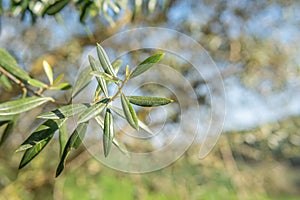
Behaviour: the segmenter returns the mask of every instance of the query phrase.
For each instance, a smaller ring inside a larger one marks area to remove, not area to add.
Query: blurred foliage
[[[23,170],[17,173],[13,166],[18,162],[8,146],[9,153],[1,153],[1,163],[6,162],[6,165],[1,165],[0,171],[1,175],[0,184],[0,199],[4,199],[8,196],[12,199],[100,199],[200,199],[278,199],[295,200],[299,198],[300,184],[299,170],[300,160],[300,137],[298,133],[300,117],[286,119],[281,122],[271,123],[252,130],[239,132],[229,132],[221,137],[216,147],[210,155],[203,160],[199,160],[197,156],[199,147],[195,145],[181,158],[172,165],[156,172],[144,174],[132,174],[122,173],[106,167],[93,158],[84,153],[69,160],[68,169],[60,178],[54,180],[54,167],[57,163],[55,159],[48,158],[58,157],[59,153],[54,142],[51,143],[50,151],[45,151],[30,165]],[[12,156],[13,159],[8,162],[7,158]]]
[[[153,13],[157,7],[160,11],[165,10],[168,4],[168,0],[151,0],[147,1],[137,0],[94,0],[96,1],[88,0],[22,0],[11,0],[8,8],[4,9],[1,0],[0,9],[0,14],[12,17],[20,17],[21,20],[24,20],[27,14],[31,17],[31,20],[34,24],[38,18],[48,15],[50,16],[55,15],[58,19],[61,11],[67,7],[71,7],[77,10],[79,17],[80,23],[86,23],[87,18],[95,18],[100,16],[104,18],[110,25],[114,25],[114,21],[121,13],[125,11],[132,10],[132,21],[139,12]]]

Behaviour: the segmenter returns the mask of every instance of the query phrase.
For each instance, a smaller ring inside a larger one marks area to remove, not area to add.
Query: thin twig
[[[1,66],[0,67],[0,72],[2,73],[18,85],[22,88],[25,93],[28,91],[29,91],[34,94],[41,97],[44,96],[38,91],[32,90],[32,89],[26,86],[24,82],[23,82],[12,74],[6,70]]]

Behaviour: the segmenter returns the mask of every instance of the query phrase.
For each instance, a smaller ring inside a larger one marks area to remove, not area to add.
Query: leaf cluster
[[[45,0],[41,1],[31,0],[11,0],[9,9],[3,9],[0,0],[0,14],[4,14],[15,17],[19,16],[23,20],[28,13],[31,17],[33,23],[40,17],[50,16],[54,16],[58,19],[61,18],[60,15],[61,11],[67,7],[75,8],[79,15],[79,19],[81,23],[85,23],[88,18],[94,18],[99,16],[99,15],[103,17],[110,25],[114,25],[116,19],[118,15],[120,15],[122,10],[125,11],[130,10],[127,8],[133,8],[132,15],[132,19],[143,10],[145,10],[149,13],[154,12],[155,8],[159,9],[164,10],[168,3],[168,0],[161,2],[157,0],[151,0],[143,3],[142,1],[138,0],[131,1],[123,0],[99,0],[95,1],[87,0]]]
[[[104,157],[108,156],[113,145],[122,152],[126,154],[126,150],[121,148],[115,136],[114,127],[114,114],[126,119],[129,125],[136,130],[142,129],[151,134],[152,133],[149,127],[139,120],[133,105],[148,107],[165,105],[174,101],[163,97],[139,96],[128,96],[122,91],[127,82],[147,71],[158,63],[163,57],[164,53],[156,53],[146,59],[139,64],[131,71],[126,64],[125,76],[119,75],[119,70],[122,65],[122,61],[118,60],[114,62],[110,61],[108,56],[103,48],[97,43],[97,60],[90,55],[88,56],[89,66],[81,72],[73,87],[71,95],[71,99],[75,97],[95,78],[97,82],[97,88],[95,89],[93,102],[73,104],[71,102],[67,105],[60,106],[56,109],[39,115],[38,118],[47,120],[38,126],[34,131],[21,145],[16,152],[25,151],[19,166],[20,169],[25,166],[40,153],[53,137],[56,131],[59,131],[60,151],[60,160],[56,172],[56,176],[59,176],[64,169],[68,154],[72,149],[76,149],[81,145],[87,130],[90,120],[95,120],[99,126],[103,131],[103,147]],[[9,79],[13,77],[22,84],[24,90],[34,87],[39,91],[30,90],[34,95],[29,97],[27,92],[24,93],[22,98],[5,102],[0,104],[0,126],[7,125],[7,129],[11,129],[11,124],[15,123],[17,116],[47,102],[55,102],[54,98],[43,96],[44,90],[63,90],[72,87],[67,83],[60,83],[63,77],[61,74],[55,80],[53,74],[52,67],[44,60],[43,67],[49,83],[45,83],[33,78],[24,70],[19,67],[14,59],[9,53],[0,48],[0,66],[4,75]],[[67,119],[77,117],[77,123],[69,138],[66,127]],[[120,97],[122,108],[117,108],[111,103]],[[113,95],[108,89],[110,84],[114,84],[118,89]],[[2,137],[7,137],[8,133],[4,133]]]

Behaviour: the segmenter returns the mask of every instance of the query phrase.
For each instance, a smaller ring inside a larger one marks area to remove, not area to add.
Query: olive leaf
[[[106,104],[109,100],[110,99],[105,99],[103,100],[98,102],[88,108],[80,115],[78,119],[78,123],[82,123],[87,121],[93,118],[94,118],[103,111],[107,104]]]
[[[44,12],[43,11],[43,16],[44,14],[53,15],[57,13],[63,9],[71,0],[59,0],[61,1],[57,1],[53,4],[46,8]]]
[[[138,123],[138,119],[136,113],[134,109],[124,94],[122,92],[121,97],[121,102],[124,113],[127,120],[130,125],[137,130],[139,129]]]
[[[46,88],[47,86],[48,85],[38,80],[30,78],[27,82],[29,85],[39,88]]]
[[[97,44],[97,52],[99,60],[101,64],[101,65],[105,72],[115,77],[116,77],[115,71],[114,70],[104,49],[99,45],[101,44]]]
[[[8,77],[3,74],[0,73],[0,82],[7,91],[11,91],[13,88],[13,87],[8,78]]]
[[[54,85],[48,88],[51,90],[67,90],[71,88],[72,86],[68,83],[59,83],[61,84]]]
[[[0,126],[3,126],[1,125],[7,124],[2,134],[0,141],[0,146],[6,141],[9,136],[13,131],[15,125],[18,119],[19,115],[15,115],[11,116],[8,116],[12,119],[5,121],[0,121]]]
[[[30,79],[29,73],[18,66],[18,65],[14,57],[9,54],[5,49],[0,48],[0,66],[4,68],[4,69],[18,78],[19,78],[26,81]]]
[[[121,67],[123,62],[121,61],[123,60],[117,60],[113,62],[112,65],[113,68],[116,75],[118,74],[119,70]]]
[[[126,119],[125,115],[122,109],[119,108],[114,106],[109,105],[108,107],[114,112],[121,117],[125,119]],[[140,120],[138,118],[138,123],[139,127],[148,133],[148,134],[153,135],[154,135],[153,131],[144,123]]]
[[[143,73],[148,70],[161,60],[164,56],[164,53],[159,53],[155,54],[149,57],[139,64],[130,75],[130,78],[133,78]]]
[[[22,98],[17,100],[13,100],[8,102],[2,103],[0,105],[0,116],[3,115],[12,115],[22,113],[32,109],[49,101],[54,101],[52,98],[48,97],[43,97],[31,96],[33,97]]]
[[[62,124],[59,128],[59,138],[60,152],[60,156],[62,155],[63,151],[68,139],[67,124],[66,122]]]
[[[173,100],[166,98],[159,97],[145,96],[127,96],[127,100],[128,99],[130,103],[140,106],[147,107],[160,106],[168,104],[173,102]]]
[[[20,169],[27,165],[32,159],[38,155],[53,137],[54,134],[57,129],[63,124],[65,119],[61,119],[63,120],[48,120],[39,126],[22,144],[16,151],[17,152],[26,150],[24,154],[20,163],[19,168]]]
[[[71,95],[73,99],[82,89],[83,89],[88,85],[93,77],[90,73],[92,71],[90,67],[86,67],[79,75],[78,78],[75,83],[72,90],[72,95]]]
[[[105,96],[108,97],[108,94],[107,85],[103,77],[99,76],[96,76],[96,78],[101,89]],[[99,68],[99,66],[98,68],[95,60],[92,56],[88,55],[90,56],[88,56],[91,68],[95,71],[101,72]]]
[[[83,104],[74,104],[63,106],[59,108],[49,112],[40,115],[36,118],[47,119],[57,119],[68,118],[75,115],[79,114],[86,110],[86,109],[90,107],[90,104],[85,103],[87,104],[81,103]]]
[[[88,122],[80,124],[79,124],[73,132],[67,142],[64,148],[59,164],[56,171],[56,177],[58,177],[60,175],[64,168],[67,157],[72,148],[76,149],[80,146],[85,135],[87,130]]]
[[[53,73],[52,68],[46,60],[44,60],[43,63],[43,68],[47,77],[49,81],[50,85],[53,85]]]
[[[114,137],[114,133],[113,118],[112,114],[109,108],[108,110],[107,108],[104,120],[103,138],[103,145],[104,153],[105,157],[107,157],[111,149],[111,145]]]
[[[54,85],[58,84],[64,77],[64,74],[61,74],[56,77],[56,78],[53,82]]]
[[[125,146],[122,146],[121,148],[121,146],[116,139],[117,138],[113,138],[112,142],[123,154],[128,156],[128,151]],[[98,115],[99,116],[95,117],[95,119],[98,125],[103,129],[104,129],[104,121],[103,117]]]

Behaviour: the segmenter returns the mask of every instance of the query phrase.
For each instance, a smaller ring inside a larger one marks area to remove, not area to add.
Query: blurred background
[[[41,8],[45,2],[52,5],[54,1],[16,1],[2,0],[1,5],[1,24],[0,47],[9,51],[17,60],[20,66],[29,71],[32,76],[46,81],[41,62],[46,59],[54,68],[55,75],[65,73],[65,79],[72,83],[88,53],[96,44],[119,32],[141,27],[162,27],[172,29],[188,35],[203,46],[215,62],[223,78],[226,95],[226,114],[223,132],[212,152],[202,160],[198,159],[200,144],[196,141],[176,162],[165,168],[154,172],[143,174],[124,173],[111,169],[94,159],[83,147],[70,155],[65,172],[58,178],[54,179],[55,169],[59,161],[59,150],[57,138],[53,140],[39,156],[23,169],[18,171],[18,164],[22,156],[14,151],[41,121],[32,119],[39,114],[49,108],[39,108],[22,115],[7,140],[0,148],[0,199],[166,199],[300,199],[300,58],[299,54],[300,42],[300,2],[296,0],[239,0],[210,0],[158,0],[72,1],[56,13],[41,14]],[[196,98],[180,108],[191,111],[195,106],[200,106],[204,124],[211,107],[210,95],[207,89],[208,82],[203,81],[202,77],[194,77],[194,68],[187,62],[167,55],[163,64],[170,66],[180,72],[190,84],[195,92]],[[180,123],[178,105],[166,110],[166,125],[175,127]],[[0,86],[0,101],[5,102],[20,95],[20,89],[16,86],[11,89]],[[151,51],[134,52],[123,58],[133,66],[151,54]],[[150,120],[148,115],[156,116],[155,110],[140,110],[139,116],[159,131],[160,121]],[[167,95],[173,98],[178,98],[161,87],[140,87],[142,93]],[[142,145],[125,141],[129,149],[139,151],[156,149],[154,144]],[[53,95],[61,102],[68,100],[69,92],[59,92]],[[184,94],[185,89],[170,78],[177,95]],[[115,54],[118,44],[107,49],[110,56]],[[149,79],[155,79],[155,73],[149,73]],[[0,135],[6,127],[1,126]],[[121,41],[128,44],[132,41]]]

